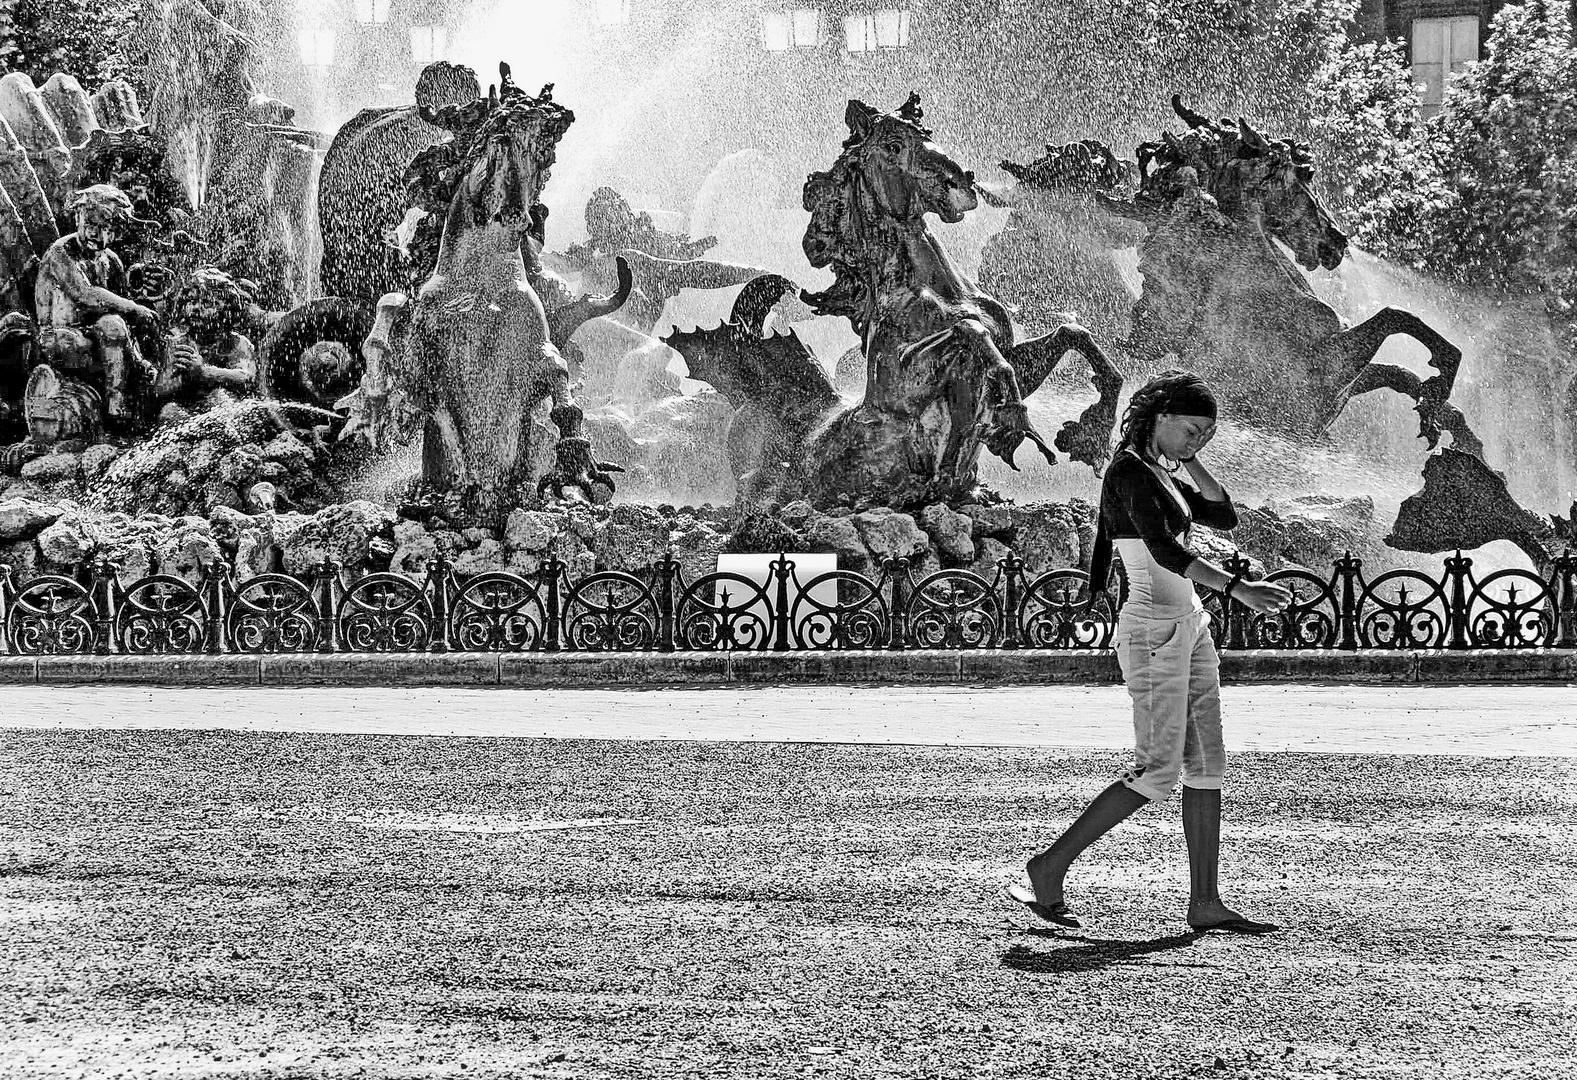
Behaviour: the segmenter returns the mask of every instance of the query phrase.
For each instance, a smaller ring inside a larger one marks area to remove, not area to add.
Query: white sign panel
[[[769,602],[776,602],[776,584],[769,564],[781,557],[776,553],[733,553],[717,555],[717,572],[735,574],[764,587]],[[800,595],[800,585],[837,569],[837,556],[833,553],[790,553],[785,557],[794,564],[788,587],[788,600],[791,619],[795,618],[795,605]],[[820,583],[810,590],[810,598],[830,608],[837,604],[838,590],[836,580],[830,579]],[[722,603],[722,591],[727,590],[733,603],[738,603],[742,585],[720,580],[714,584],[714,602]],[[744,617],[757,616],[765,623],[770,636],[772,625],[772,610],[758,600]],[[814,647],[815,642],[800,640],[792,620],[790,630],[790,645],[796,647]],[[815,608],[808,602],[799,606],[797,615],[800,620]]]

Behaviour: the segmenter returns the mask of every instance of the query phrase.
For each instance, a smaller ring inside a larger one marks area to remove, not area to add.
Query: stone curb
[[[783,652],[573,653],[475,653],[140,656],[0,656],[0,684],[89,684],[325,686],[350,685],[569,687],[656,686],[716,687],[804,683],[973,685],[1016,684],[1108,684],[1122,681],[1112,652],[1067,652],[1044,650],[824,650]],[[1458,651],[1434,650],[1331,652],[1263,650],[1222,654],[1222,676],[1225,683],[1500,684],[1577,682],[1577,649]]]

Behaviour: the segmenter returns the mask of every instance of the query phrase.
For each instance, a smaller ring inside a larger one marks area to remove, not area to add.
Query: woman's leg
[[[1190,900],[1187,918],[1188,925],[1197,930],[1219,929],[1239,933],[1265,933],[1279,929],[1276,924],[1256,922],[1224,904],[1219,895],[1218,872],[1221,811],[1221,792],[1219,788],[1193,788],[1185,784],[1183,792],[1183,822],[1190,863]]]
[[[1118,781],[1111,784],[1094,798],[1080,815],[1050,847],[1030,860],[1027,869],[1037,902],[1054,909],[1064,903],[1063,884],[1067,870],[1079,855],[1118,824],[1150,801],[1148,797]]]
[[[1123,778],[1103,789],[1053,845],[1030,860],[1026,868],[1038,903],[1054,908],[1063,903],[1063,881],[1070,864],[1088,847],[1137,810],[1153,801],[1164,800],[1175,787],[1182,765],[1192,634],[1187,620],[1141,621],[1125,629],[1114,644],[1133,704],[1135,735],[1135,765],[1124,772]]]
[[[1187,730],[1184,747],[1182,819],[1190,866],[1190,898],[1187,921],[1195,929],[1221,929],[1244,933],[1260,933],[1278,929],[1274,924],[1253,922],[1221,902],[1218,879],[1221,819],[1221,787],[1225,761],[1220,709],[1219,659],[1209,632],[1208,620],[1204,620],[1194,651],[1189,685]]]
[[[1208,913],[1208,906],[1220,904],[1218,879],[1221,808],[1221,789],[1196,788],[1184,784],[1182,801],[1182,822],[1189,855],[1190,881],[1189,923],[1194,924],[1198,913]]]

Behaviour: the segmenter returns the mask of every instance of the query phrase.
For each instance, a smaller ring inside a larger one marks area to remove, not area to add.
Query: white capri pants
[[[1121,776],[1121,783],[1152,801],[1165,800],[1182,780],[1184,785],[1198,789],[1220,789],[1225,766],[1220,705],[1219,658],[1210,633],[1210,614],[1196,610],[1179,617],[1147,618],[1122,609],[1112,641],[1134,707],[1135,761]]]

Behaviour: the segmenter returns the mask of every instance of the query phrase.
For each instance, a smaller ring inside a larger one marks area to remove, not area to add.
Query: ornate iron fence
[[[991,580],[958,568],[918,576],[902,561],[889,562],[876,578],[845,570],[801,580],[792,561],[780,555],[763,584],[736,573],[713,573],[688,581],[672,556],[648,574],[601,571],[571,582],[564,563],[549,558],[535,575],[493,572],[462,578],[440,560],[421,578],[373,572],[346,583],[336,565],[326,562],[304,578],[267,573],[243,580],[216,571],[196,583],[160,574],[122,584],[111,565],[102,563],[70,575],[45,574],[17,583],[9,567],[0,567],[0,655],[487,651],[582,652],[713,650],[866,649],[1102,649],[1109,646],[1116,604],[1105,591],[1090,600],[1087,575],[1076,569],[1053,570],[1029,580],[1017,558],[1004,559]],[[1513,569],[1476,577],[1469,557],[1446,559],[1443,580],[1411,570],[1392,570],[1368,581],[1351,555],[1336,561],[1328,578],[1297,569],[1268,575],[1294,589],[1295,603],[1279,615],[1261,615],[1212,593],[1204,600],[1222,649],[1511,649],[1577,647],[1577,559],[1569,553],[1555,559],[1548,577]],[[1247,561],[1236,557],[1225,564],[1234,572],[1247,570]]]

